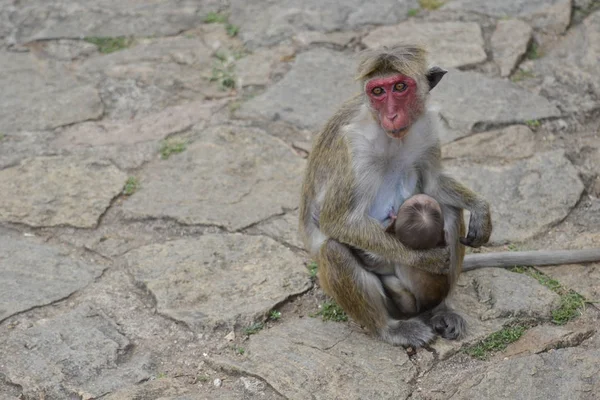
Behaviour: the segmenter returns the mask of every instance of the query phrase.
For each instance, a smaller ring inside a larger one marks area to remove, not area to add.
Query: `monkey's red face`
[[[419,100],[417,92],[417,84],[415,80],[407,76],[400,74],[379,78],[375,78],[367,82],[365,90],[370,100],[372,107],[378,115],[380,124],[389,136],[398,139],[404,137],[408,131],[410,127],[422,112],[423,102]]]

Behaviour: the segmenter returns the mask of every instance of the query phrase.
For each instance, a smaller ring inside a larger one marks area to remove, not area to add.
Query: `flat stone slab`
[[[441,10],[457,10],[470,12],[492,16],[497,18],[518,17],[529,22],[536,28],[549,33],[559,34],[565,31],[569,25],[571,16],[571,0],[530,0],[532,1],[512,0],[499,1],[493,0],[454,0],[448,2],[442,6]]]
[[[418,8],[418,0],[374,0],[367,5],[359,0],[351,0],[343,2],[324,2],[317,0],[304,1],[301,5],[293,0],[274,1],[270,0],[261,0],[249,2],[242,0],[232,0],[230,4],[231,10],[230,22],[240,26],[240,36],[248,48],[271,45],[292,37],[296,34],[307,30],[325,32],[341,30],[351,30],[357,27],[368,24],[386,25],[396,23],[408,18],[408,11],[413,8]]]
[[[159,160],[145,168],[140,178],[145,184],[124,203],[121,210],[127,219],[162,218],[172,218],[183,224],[201,224],[222,226],[230,230],[238,230],[298,206],[302,175],[305,162],[280,140],[269,135],[257,128],[223,125],[200,131],[195,141],[181,154],[173,155],[167,160]]]
[[[597,361],[600,356],[600,351],[596,349],[568,348],[540,354],[517,358],[495,363],[473,362],[458,362],[451,369],[443,363],[438,364],[423,380],[420,385],[422,390],[415,393],[412,398],[420,400],[465,399],[513,399],[522,398],[526,393],[529,398],[567,400],[592,400],[600,390],[600,365]]]
[[[293,246],[300,248],[305,248],[300,238],[299,231],[299,215],[298,211],[293,211],[295,212],[288,213],[281,217],[273,219],[257,225],[249,230],[252,232],[257,232],[279,240],[281,240]]]
[[[545,98],[524,90],[515,84],[507,80],[495,78],[490,78],[476,72],[466,71],[450,70],[431,93],[431,101],[440,108],[440,113],[448,125],[450,131],[442,138],[442,142],[449,142],[468,135],[475,130],[483,131],[498,125],[505,125],[521,123],[528,121],[560,116],[560,111]]]
[[[400,347],[394,347],[360,332],[351,330],[346,323],[324,322],[316,318],[304,318],[292,320],[252,336],[246,348],[246,355],[241,359],[229,360],[222,357],[214,361],[228,369],[232,369],[263,378],[278,392],[290,399],[332,399],[339,398],[342,392],[344,399],[407,399],[412,391],[411,379],[416,378],[417,371],[404,350]]]
[[[372,30],[362,41],[368,48],[377,48],[381,46],[392,46],[398,44],[399,38],[402,38],[402,42],[411,43],[422,43],[428,50],[430,63],[445,68],[459,67],[473,65],[486,61],[485,45],[480,26],[476,23],[470,22],[426,22],[420,21],[416,22],[411,20],[394,26],[384,26]]]
[[[491,159],[496,164],[510,163],[511,161],[529,158],[534,155],[536,148],[536,139],[534,133],[526,125],[514,125],[501,129],[472,135],[447,144],[443,146],[442,154],[444,160],[459,159],[466,159],[480,163],[488,163]]]
[[[166,107],[180,104],[185,99],[219,98],[228,96],[229,92],[220,88],[217,82],[211,82],[213,67],[217,66],[216,59],[212,57],[216,50],[212,46],[212,35],[207,32],[206,37],[182,36],[164,38],[138,39],[128,48],[98,57],[89,58],[79,65],[76,72],[80,79],[94,83],[98,87],[108,116],[114,119],[132,119],[142,114],[152,114],[162,112]]]
[[[245,103],[236,114],[238,117],[253,118],[261,117],[272,120],[281,119],[299,127],[315,129],[323,125],[333,114],[339,106],[353,95],[361,93],[360,85],[353,79],[356,73],[357,60],[342,53],[324,49],[315,49],[299,54],[296,58],[291,70],[283,79],[267,89],[267,91]]]
[[[96,89],[92,86],[80,83],[64,68],[51,61],[38,59],[33,55],[25,53],[11,53],[0,51],[0,87],[2,87],[2,96],[0,100],[0,132],[6,133],[25,130],[44,130],[87,120],[99,118],[103,112],[103,105]]]
[[[464,346],[478,342],[492,333],[500,330],[506,323],[518,318],[544,319],[551,315],[551,311],[559,305],[559,296],[532,278],[524,274],[520,274],[497,268],[488,268],[464,272],[459,278],[456,289],[451,298],[451,303],[465,318],[467,322],[467,334],[460,341],[439,338],[430,345],[436,351],[438,360],[444,360],[454,355]]]
[[[264,319],[271,309],[289,297],[305,292],[311,287],[311,281],[301,259],[284,246],[267,237],[236,234],[206,234],[196,239],[180,240],[142,247],[126,254],[125,259],[136,281],[144,285],[156,300],[158,312],[185,323],[198,330],[220,326],[246,326],[255,321]]]
[[[82,123],[64,129],[55,143],[63,148],[72,145],[80,145],[99,146],[116,144],[121,145],[133,144],[148,141],[157,141],[170,135],[184,131],[199,123],[208,121],[221,109],[226,105],[223,101],[208,102],[202,101],[195,101],[167,108],[155,114],[144,115],[131,121],[112,120]]]
[[[533,30],[530,26],[522,21],[516,19],[499,21],[491,38],[491,43],[493,56],[496,63],[500,68],[501,76],[505,77],[509,76],[525,54],[532,37]]]
[[[596,11],[585,19],[581,24],[571,29],[559,43],[543,57],[537,60],[525,63],[522,68],[532,72],[538,79],[539,85],[536,89],[545,96],[554,100],[563,111],[576,113],[594,110],[600,108],[600,81],[598,77],[600,73],[600,11]]]
[[[93,2],[74,2],[67,0],[48,1],[44,0],[35,0],[16,6],[11,19],[18,28],[14,35],[17,43],[39,40],[91,37],[138,36],[161,36],[174,35],[202,23],[204,16],[211,10],[207,7],[208,1],[174,0],[148,2],[108,0],[101,0]]]
[[[564,155],[563,151],[554,151],[537,154],[530,158],[505,165],[479,164],[463,160],[447,160],[445,164],[450,175],[457,179],[486,198],[491,203],[493,226],[493,230],[490,242],[494,244],[523,241],[543,232],[551,226],[564,219],[579,200],[584,188],[577,171]]]
[[[13,315],[38,306],[46,305],[67,297],[76,291],[86,286],[102,273],[103,267],[93,264],[86,263],[68,256],[58,249],[41,244],[34,240],[13,237],[0,230],[0,288],[0,322]]]
[[[4,374],[12,384],[21,386],[26,398],[72,398],[74,394],[84,398],[97,398],[121,386],[135,384],[151,376],[146,370],[150,364],[150,359],[133,354],[133,343],[119,331],[119,327],[99,310],[83,306],[58,316],[39,320],[28,326],[18,326],[0,341],[0,374]]]
[[[84,228],[90,228],[96,225],[99,218],[109,206],[112,199],[122,191],[128,176],[109,162],[92,158],[88,159],[72,156],[54,157],[41,157],[24,160],[17,166],[0,170],[0,209],[0,221],[30,225],[35,227],[65,225]]]

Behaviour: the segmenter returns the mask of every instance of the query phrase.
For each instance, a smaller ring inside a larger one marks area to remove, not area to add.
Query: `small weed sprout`
[[[187,147],[187,143],[183,141],[174,139],[167,139],[162,142],[160,149],[160,154],[162,159],[168,159],[171,155],[183,152]]]
[[[478,343],[465,349],[465,352],[472,357],[482,360],[487,360],[491,354],[505,349],[507,345],[516,341],[520,338],[527,329],[525,326],[517,325],[518,326],[507,327],[497,332],[493,333]]]
[[[97,46],[99,52],[105,54],[112,53],[126,48],[130,46],[133,40],[125,37],[88,37],[84,39],[84,40]]]
[[[228,19],[228,16],[222,13],[213,12],[209,12],[204,19],[205,24],[206,23],[226,23]]]
[[[309,274],[311,278],[315,278],[317,276],[318,266],[316,262],[312,261],[307,265],[308,271],[309,269]]]
[[[257,333],[263,329],[264,327],[264,323],[260,322],[253,324],[250,326],[244,329],[244,333],[249,336]]]
[[[330,321],[343,322],[348,320],[348,316],[344,311],[338,304],[333,301],[327,301],[320,306],[320,310],[317,313],[310,315],[312,317],[321,316],[323,321]]]
[[[445,2],[440,0],[419,0],[419,4],[423,9],[432,10],[436,10],[443,6]]]
[[[123,194],[127,196],[129,196],[136,192],[139,187],[139,182],[136,177],[133,177],[133,176],[128,178],[125,184],[125,186],[123,190]]]
[[[280,311],[274,310],[273,309],[270,313],[269,317],[271,320],[275,320],[275,321],[280,319],[282,315]]]

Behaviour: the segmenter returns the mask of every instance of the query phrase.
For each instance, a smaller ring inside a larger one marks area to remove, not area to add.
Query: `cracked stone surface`
[[[300,127],[311,128],[316,128],[325,123],[330,116],[335,112],[336,106],[360,91],[359,85],[353,79],[357,65],[356,60],[341,53],[325,49],[315,49],[298,55],[290,71],[283,79],[272,86],[264,93],[245,103],[236,114],[239,117],[255,118],[259,116],[267,119],[276,120],[280,119]]]
[[[169,160],[160,160],[148,167],[140,178],[147,183],[124,204],[122,210],[126,218],[132,219],[155,218],[172,218],[185,224],[221,225],[232,231],[244,228],[289,209],[297,207],[301,177],[304,161],[282,142],[270,136],[260,129],[224,125],[218,127],[200,131],[197,139],[184,153],[172,156]]]
[[[0,131],[7,133],[24,130],[39,130],[50,129],[78,122],[99,118],[103,112],[103,105],[96,89],[92,86],[78,82],[69,71],[51,61],[39,59],[30,54],[10,53],[0,50],[0,84],[3,94],[0,100]]]
[[[392,46],[397,43],[399,38],[408,43],[418,42],[426,45],[430,54],[430,63],[445,68],[452,68],[473,65],[486,61],[487,57],[484,48],[484,41],[480,27],[477,23],[465,22],[422,22],[408,21],[395,26],[385,26],[374,29],[361,41],[369,48],[376,48],[382,46]]]
[[[494,228],[491,243],[504,243],[512,241],[523,241],[545,231],[549,227],[563,220],[579,200],[584,188],[576,169],[565,157],[562,150],[544,153],[539,153],[530,158],[503,165],[467,164],[457,160],[447,162],[447,169],[451,175],[488,199],[491,205]]]
[[[129,252],[125,257],[129,267],[136,280],[147,288],[157,300],[157,311],[174,319],[182,321],[196,329],[214,328],[220,326],[246,325],[264,318],[270,310],[290,296],[305,292],[311,285],[307,272],[302,266],[299,257],[270,238],[237,234],[221,235],[206,234],[195,240],[182,240],[147,246]]]
[[[499,399],[517,399],[525,393],[534,395],[534,398],[578,399],[592,400],[600,389],[599,368],[597,360],[600,355],[599,349],[590,350],[567,348],[547,353],[512,359],[496,363],[462,363],[450,368],[436,367],[421,384],[422,390],[412,397],[419,400],[430,399],[446,399],[450,396],[454,399],[490,398]],[[506,382],[518,382],[518,384],[506,384]]]
[[[36,0],[15,5],[11,18],[17,28],[11,35],[18,44],[33,40],[38,40],[91,37],[130,36],[163,36],[172,35],[200,24],[204,17],[210,10],[210,1],[175,0],[143,2],[135,1],[100,0],[92,3],[63,0],[51,1]]]
[[[238,370],[263,377],[278,392],[291,399],[304,399],[314,394],[320,399],[336,398],[338,393],[344,392],[345,399],[383,398],[406,399],[410,394],[408,382],[416,377],[417,372],[404,351],[390,347],[363,334],[333,322],[325,323],[317,319],[305,318],[295,320],[267,331],[252,338],[248,346],[248,354],[242,361],[215,360],[226,368]]]
[[[545,98],[526,91],[509,81],[502,79],[490,78],[476,72],[466,71],[450,70],[432,92],[431,99],[433,103],[439,106],[441,115],[449,128],[447,135],[441,139],[446,143],[469,134],[475,130],[482,130],[499,125],[506,125],[547,118],[560,116],[560,111]]]
[[[600,72],[600,65],[598,61],[600,57],[600,11],[596,11],[585,19],[581,24],[569,31],[559,44],[540,59],[524,63],[522,69],[529,71],[536,77],[533,85],[540,94],[552,99],[563,110],[569,112],[583,112],[598,109],[600,105],[600,81],[596,78]],[[529,86],[525,80],[523,84]]]
[[[442,8],[445,10],[458,10],[479,13],[499,18],[512,17],[520,17],[530,22],[536,28],[556,34],[559,34],[565,31],[569,24],[571,16],[571,0],[533,0],[524,2],[520,0],[508,0],[499,2],[494,0],[455,0],[447,2]]]
[[[82,307],[55,318],[43,319],[28,327],[19,327],[8,336],[0,339],[0,370],[12,382],[23,387],[25,396],[35,397],[66,398],[75,394],[89,398],[101,396],[124,384],[133,384],[150,377],[145,370],[149,361],[145,356],[129,359],[128,354],[134,345],[119,331],[119,327],[104,314],[92,308]],[[72,385],[66,386],[62,383],[67,379]],[[11,350],[15,348],[23,349],[17,353]]]
[[[0,221],[19,223],[34,226],[46,226],[67,225],[87,228],[96,226],[99,218],[109,206],[112,199],[122,191],[127,175],[107,161],[72,157],[41,157],[26,160],[17,166],[0,171],[0,192],[5,193],[0,200]]]
[[[1,289],[0,294],[0,322],[15,314],[36,307],[42,306],[62,299],[83,288],[102,273],[104,267],[91,263],[87,263],[65,254],[64,250],[60,250],[33,240],[14,237],[6,232],[0,230],[0,282]]]
[[[500,67],[501,76],[505,77],[509,76],[525,54],[532,37],[533,30],[529,25],[519,20],[515,19],[513,20],[507,20],[499,21],[491,38],[491,43],[494,60]]]
[[[240,26],[241,36],[247,47],[269,46],[291,37],[296,33],[307,30],[325,32],[353,29],[368,24],[392,24],[408,18],[408,11],[413,8],[418,8],[418,2],[414,0],[376,0],[371,2],[368,7],[363,7],[359,0],[353,0],[342,2],[322,2],[318,0],[304,1],[300,7],[294,0],[277,1],[273,0],[261,0],[250,2],[239,0],[232,0],[230,22]]]
[[[354,321],[325,323],[319,314],[328,301],[298,234],[298,211],[302,178],[315,133],[342,103],[362,90],[354,75],[362,49],[414,40],[429,47],[429,62],[451,70],[429,96],[442,120],[443,163],[448,172],[487,198],[492,204],[494,230],[491,243],[476,251],[596,248],[600,246],[600,16],[598,0],[446,0],[436,11],[420,0],[331,1],[253,0],[0,0],[0,400],[215,399],[520,399],[592,400],[600,390],[598,363],[600,344],[600,263],[544,267],[537,270],[585,297],[588,303],[563,325],[554,325],[550,315],[559,308],[560,296],[528,275],[492,268],[464,272],[448,302],[468,320],[468,333],[459,340],[436,339],[427,349],[393,347],[370,335]],[[529,327],[519,339],[481,362],[464,350],[515,323]],[[538,50],[526,51],[531,39]]]

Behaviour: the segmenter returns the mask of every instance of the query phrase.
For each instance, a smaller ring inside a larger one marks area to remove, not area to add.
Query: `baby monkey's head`
[[[444,226],[442,210],[438,202],[430,196],[418,194],[405,201],[400,208],[396,219],[394,228],[396,236],[404,245],[417,250],[429,249],[437,247],[444,242]]]

